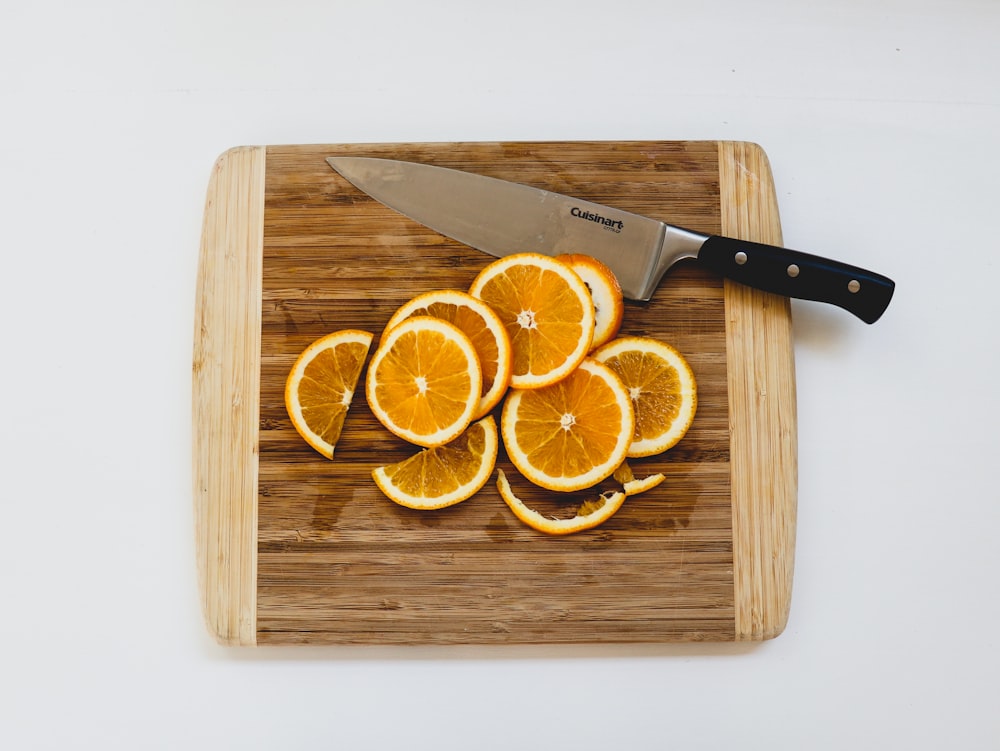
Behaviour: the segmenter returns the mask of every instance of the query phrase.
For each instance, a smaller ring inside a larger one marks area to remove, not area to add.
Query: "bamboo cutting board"
[[[296,356],[314,339],[341,328],[362,328],[379,335],[394,309],[417,293],[436,288],[465,288],[492,258],[448,239],[375,202],[342,179],[323,160],[333,154],[385,156],[465,169],[561,192],[699,230],[780,245],[781,236],[773,183],[765,154],[758,146],[740,142],[550,142],[542,143],[453,143],[244,147],[224,152],[214,167],[208,188],[198,278],[193,374],[193,458],[198,566],[204,611],[210,630],[225,644],[393,644],[641,642],[768,639],[784,629],[790,604],[796,508],[796,423],[789,301],[715,278],[692,262],[672,269],[649,304],[627,303],[622,333],[650,335],[670,342],[687,357],[698,381],[699,407],[692,429],[677,447],[660,456],[631,462],[637,476],[663,471],[666,482],[632,499],[604,526],[568,537],[549,537],[523,526],[508,510],[491,482],[472,499],[448,509],[419,513],[385,500],[369,477],[374,466],[400,460],[417,450],[386,432],[368,411],[362,392],[355,399],[333,461],[325,460],[296,435],[283,406],[284,380]],[[529,505],[553,514],[563,511],[558,496],[515,478],[514,489]],[[518,477],[501,452],[499,466]]]

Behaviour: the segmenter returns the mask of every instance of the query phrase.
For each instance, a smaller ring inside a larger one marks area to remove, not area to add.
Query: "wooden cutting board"
[[[330,169],[323,158],[336,154],[384,156],[460,168],[565,193],[698,230],[781,244],[775,193],[766,156],[757,145],[739,142],[549,142],[284,146],[232,148],[217,160],[209,184],[199,265],[193,370],[193,464],[198,566],[204,611],[211,631],[226,644],[392,644],[654,642],[688,640],[763,640],[779,634],[787,621],[791,591],[796,507],[796,421],[789,301],[715,278],[692,261],[671,271],[650,303],[627,303],[623,332],[658,337],[675,345],[688,358],[699,384],[699,408],[692,428],[679,445],[661,456],[632,462],[637,476],[663,471],[666,482],[634,498],[599,528],[567,537],[548,537],[521,524],[505,506],[492,482],[472,499],[448,509],[418,513],[384,499],[369,476],[374,466],[403,459],[416,450],[379,426],[360,395],[355,399],[333,462],[312,451],[295,433],[282,404],[285,378],[296,356],[314,339],[341,328],[363,328],[378,335],[394,310],[413,295],[433,288],[466,288],[491,258],[430,231],[367,197]],[[514,491],[540,511],[566,513],[561,496],[515,479]],[[502,454],[498,465],[517,475]]]

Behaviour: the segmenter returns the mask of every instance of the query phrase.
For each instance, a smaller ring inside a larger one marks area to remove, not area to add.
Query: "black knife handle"
[[[702,245],[698,253],[698,260],[717,273],[752,287],[790,297],[834,304],[850,312],[869,324],[875,322],[887,308],[894,292],[894,282],[885,276],[840,262],[785,248],[720,236],[711,236]]]

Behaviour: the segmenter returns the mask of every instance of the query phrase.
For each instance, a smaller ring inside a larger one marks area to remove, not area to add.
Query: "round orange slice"
[[[619,377],[627,389],[635,410],[635,425],[632,443],[628,451],[628,457],[642,457],[664,452],[681,440],[692,424],[697,405],[697,391],[694,375],[689,365],[677,350],[668,344],[647,337],[623,337],[609,342],[594,353],[593,357],[609,366]]]
[[[624,301],[622,289],[613,271],[604,263],[593,257],[581,254],[556,255],[556,259],[565,263],[578,274],[590,291],[595,310],[595,328],[591,347],[591,351],[614,338],[620,330],[624,314]]]
[[[464,292],[453,290],[437,290],[421,294],[401,306],[389,320],[386,329],[391,329],[407,318],[418,315],[427,315],[445,320],[453,324],[469,337],[477,353],[482,370],[482,392],[473,419],[479,419],[500,402],[510,383],[512,360],[510,340],[506,329],[497,314],[482,301]]]
[[[457,504],[469,498],[485,485],[494,468],[498,450],[498,436],[496,422],[491,414],[472,424],[457,438],[445,445],[426,449],[398,463],[378,467],[372,472],[373,479],[386,496],[402,506],[423,510],[438,509]]]
[[[429,316],[414,316],[403,321],[384,335],[369,364],[366,381],[366,394],[369,406],[376,418],[394,434],[417,445],[431,447],[447,443],[463,432],[471,421],[480,400],[482,377],[477,354],[469,338],[451,323]]]
[[[503,470],[498,470],[497,487],[502,498],[517,518],[533,529],[553,535],[565,535],[596,527],[614,515],[622,507],[627,495],[622,491],[610,491],[599,495],[597,499],[584,502],[577,510],[573,517],[565,518],[552,518],[544,515],[525,505],[513,492]]]
[[[594,331],[594,306],[587,287],[576,273],[567,265],[550,257],[534,253],[522,253],[505,257],[490,264],[480,272],[471,285],[470,294],[482,300],[497,313],[507,330],[511,341],[513,361],[511,386],[519,389],[540,388],[564,378],[576,368],[589,351]]]
[[[628,393],[620,380],[610,368],[591,358],[586,358],[568,377],[549,386],[531,390],[511,389],[504,403],[501,424],[502,436],[509,458],[525,477],[536,484],[552,490],[569,491],[591,487],[611,475],[626,457],[634,429],[633,409]]]
[[[358,330],[342,330],[330,334],[315,341],[301,353],[295,362],[286,381],[284,399],[287,411],[294,427],[307,443],[324,456],[332,459],[335,445],[339,439],[373,336],[370,332]]]

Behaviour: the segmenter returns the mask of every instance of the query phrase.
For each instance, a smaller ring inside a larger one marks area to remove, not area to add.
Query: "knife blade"
[[[682,259],[693,258],[717,274],[756,288],[786,296],[837,305],[870,324],[882,316],[892,297],[895,284],[889,277],[848,264],[795,250],[718,235],[707,235],[637,214],[526,185],[474,173],[421,163],[370,157],[336,156],[326,160],[332,168],[354,186],[390,208],[454,240],[497,257],[524,252],[536,252],[551,256],[567,253],[589,254],[610,266],[627,298],[648,302],[669,268]]]

